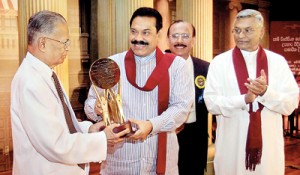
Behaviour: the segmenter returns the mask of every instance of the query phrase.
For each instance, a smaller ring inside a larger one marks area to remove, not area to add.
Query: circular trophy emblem
[[[195,80],[195,84],[199,89],[203,89],[205,87],[205,83],[206,79],[204,76],[200,75],[196,77]]]
[[[98,87],[104,89],[109,89],[116,85],[119,82],[120,78],[120,70],[116,62],[111,59],[107,58],[101,58],[97,60],[91,65],[91,67],[89,73],[90,78],[93,84]]]

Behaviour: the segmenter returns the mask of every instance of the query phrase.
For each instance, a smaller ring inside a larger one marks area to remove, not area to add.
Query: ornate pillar
[[[211,0],[177,0],[176,3],[176,19],[180,19],[185,20],[192,23],[195,27],[196,31],[196,42],[194,47],[192,51],[192,55],[208,61],[212,60],[213,50],[213,43],[212,45],[213,35],[212,30],[213,24],[213,1]]]
[[[158,45],[159,48],[164,51],[164,50],[168,49],[167,38],[167,32],[169,25],[170,27],[171,21],[171,15],[169,5],[169,1],[171,0],[155,0],[154,3],[154,8],[158,10],[162,16],[163,20],[163,29],[162,27],[161,32],[160,39]]]
[[[268,48],[269,48],[269,23],[270,25],[269,18],[269,12],[270,2],[264,1],[258,1],[258,12],[259,10],[264,18],[264,22],[265,30],[264,37],[262,39],[261,43],[263,47]]]
[[[144,6],[153,7],[153,0],[125,0],[127,1],[121,0],[102,0],[98,2],[98,49],[100,58],[109,56],[129,49],[129,43],[128,39],[129,29],[130,28],[129,24],[132,13],[138,8]]]
[[[229,11],[228,18],[227,18],[225,23],[226,23],[228,27],[223,28],[225,29],[225,34],[224,39],[225,43],[224,48],[226,50],[228,50],[234,47],[235,45],[234,39],[232,33],[233,25],[235,18],[237,14],[242,8],[241,4],[239,0],[231,0],[228,4],[228,9]]]
[[[107,57],[113,53],[113,48],[114,44],[118,44],[114,42],[115,38],[114,33],[115,27],[115,18],[113,5],[115,1],[116,0],[98,0],[97,7],[98,5],[97,12],[97,22],[98,34],[97,32],[98,38],[98,54],[99,58],[106,57]]]
[[[181,19],[190,22],[195,26],[196,32],[196,41],[192,51],[192,55],[200,58],[207,61],[211,61],[213,56],[213,43],[212,45],[213,37],[213,0],[176,0],[176,20]],[[209,146],[208,151],[208,160],[212,160],[214,155],[214,147],[212,143],[212,116],[210,113],[208,116],[208,132],[209,136],[208,141]],[[208,166],[208,170],[214,169],[210,163]]]
[[[44,10],[49,10],[57,12],[61,14],[67,19],[67,0],[61,0],[41,1],[31,0],[27,0],[25,1],[18,1],[18,14],[19,18],[18,22],[19,30],[19,53],[20,63],[21,63],[26,54],[27,50],[27,26],[30,16],[39,11]],[[69,73],[68,64],[68,59],[65,59],[64,63],[56,67],[55,70],[57,73],[64,87],[67,91],[67,94],[69,94],[68,90],[69,88],[69,80],[68,71]]]

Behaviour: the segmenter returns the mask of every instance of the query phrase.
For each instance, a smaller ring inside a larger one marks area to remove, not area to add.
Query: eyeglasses
[[[44,37],[50,40],[58,42],[64,45],[64,49],[67,50],[68,50],[71,43],[71,42],[68,38],[65,42],[54,39],[48,37]]]
[[[251,28],[239,29],[241,28],[234,28],[232,31],[232,33],[238,35],[243,32],[246,36],[248,36],[254,33],[256,30],[255,30]]]
[[[178,40],[181,36],[181,39],[185,41],[189,39],[190,37],[191,36],[187,33],[180,33],[182,34],[178,33],[174,33],[176,34],[172,34],[168,36],[173,40]]]

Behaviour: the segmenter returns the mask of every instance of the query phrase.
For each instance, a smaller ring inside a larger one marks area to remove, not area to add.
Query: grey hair
[[[264,27],[264,19],[262,15],[259,11],[252,9],[245,9],[241,11],[237,14],[236,19],[237,21],[237,19],[246,18],[255,17],[258,25],[260,27]]]
[[[27,34],[27,41],[28,45],[31,45],[36,39],[39,34],[50,34],[54,32],[56,23],[67,23],[66,20],[61,14],[54,12],[46,10],[42,10],[44,11],[40,11],[31,16],[28,23]]]

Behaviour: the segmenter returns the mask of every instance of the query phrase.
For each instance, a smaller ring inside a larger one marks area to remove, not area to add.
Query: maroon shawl
[[[129,82],[136,88],[142,91],[152,91],[158,85],[158,115],[159,115],[168,108],[169,94],[169,75],[168,70],[174,59],[175,55],[169,53],[163,54],[159,48],[156,48],[156,66],[146,83],[143,87],[139,87],[136,83],[136,65],[133,52],[130,48],[125,57],[125,63],[126,75]],[[165,175],[166,159],[167,132],[163,132],[158,134],[158,152],[156,166],[157,167],[156,171],[158,175]]]
[[[246,169],[249,169],[251,171],[255,171],[256,164],[260,164],[261,160],[262,152],[262,144],[261,121],[261,112],[264,106],[259,103],[259,109],[253,113],[252,104],[251,102],[249,111],[250,117],[246,146],[246,158],[245,163]],[[248,90],[244,83],[247,82],[247,78],[249,77],[245,61],[243,56],[240,50],[236,47],[235,47],[232,54],[235,71],[240,91],[241,94],[246,94]],[[257,55],[257,64],[256,77],[260,77],[260,72],[262,69],[266,72],[267,78],[268,83],[268,64],[265,52],[260,45]]]

